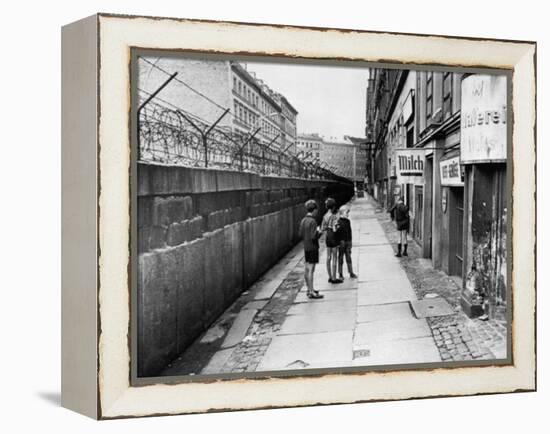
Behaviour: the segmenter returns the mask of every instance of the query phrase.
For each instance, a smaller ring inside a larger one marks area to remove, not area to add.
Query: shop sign
[[[461,160],[463,164],[489,162],[505,162],[507,154],[507,88],[505,76],[498,76],[474,74],[462,80],[461,95]]]
[[[423,184],[424,180],[425,157],[425,153],[424,149],[417,149],[405,148],[403,149],[396,149],[396,161],[397,183],[400,184]]]
[[[460,157],[456,157],[439,162],[440,166],[441,186],[464,186],[464,174],[463,167],[460,163]]]

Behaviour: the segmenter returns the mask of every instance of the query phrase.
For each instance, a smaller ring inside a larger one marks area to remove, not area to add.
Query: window
[[[238,93],[240,94],[242,91],[242,85],[240,81],[238,81]]]
[[[444,72],[443,75],[443,108],[444,118],[451,116],[452,112],[452,72]]]
[[[433,72],[429,70],[426,74],[426,117],[428,121],[431,117],[433,112]]]
[[[236,90],[237,86],[237,79],[234,75],[233,77],[233,89]]]
[[[407,129],[406,134],[406,147],[413,147],[414,143],[414,126],[412,125]]]

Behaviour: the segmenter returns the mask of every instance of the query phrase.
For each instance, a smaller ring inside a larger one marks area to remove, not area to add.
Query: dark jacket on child
[[[338,221],[337,228],[337,237],[339,241],[347,241],[351,242],[352,240],[352,233],[351,224],[349,219],[345,217],[340,217]]]
[[[389,211],[391,216],[396,222],[397,230],[409,230],[409,207],[403,203],[398,202]]]
[[[306,215],[302,220],[300,224],[299,231],[300,236],[303,241],[303,246],[305,251],[313,251],[319,249],[319,242],[318,240],[320,235],[317,231],[317,222],[315,218],[310,215]]]

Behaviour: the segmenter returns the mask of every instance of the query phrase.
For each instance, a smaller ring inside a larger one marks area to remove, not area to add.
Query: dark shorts
[[[304,252],[305,254],[305,262],[308,263],[313,264],[317,264],[319,261],[319,250],[308,250]]]
[[[404,230],[408,231],[409,229],[409,220],[401,220],[396,222],[397,230],[401,231]]]
[[[342,253],[348,252],[351,253],[352,245],[352,241],[341,240],[339,247],[339,252]]]

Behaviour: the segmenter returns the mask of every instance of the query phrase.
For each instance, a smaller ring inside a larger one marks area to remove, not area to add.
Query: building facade
[[[474,316],[484,313],[492,317],[501,317],[505,312],[507,297],[506,289],[507,205],[506,146],[507,142],[506,77],[471,74],[467,75],[446,71],[408,71],[372,69],[367,90],[366,135],[371,147],[367,160],[369,189],[376,200],[388,210],[400,195],[409,206],[411,218],[410,234],[420,247],[423,257],[431,259],[433,266],[453,277],[462,285],[463,291],[461,303],[467,314]]]
[[[296,146],[296,150],[298,155],[307,160],[310,161],[320,160],[321,156],[321,151],[323,143],[323,138],[317,134],[300,134],[297,139]]]
[[[324,140],[322,144],[320,161],[328,166],[334,173],[352,180],[356,181],[358,177],[356,163],[357,146],[350,142],[346,141],[339,141],[333,139],[329,140]]]
[[[219,121],[218,126],[224,127],[233,132],[245,135],[259,130],[256,136],[260,141],[280,150],[295,152],[298,111],[293,107],[286,97],[274,91],[264,82],[238,62],[223,60],[207,60],[190,56],[185,58],[173,57],[141,57],[138,63],[140,91],[147,95],[158,89],[171,73],[177,72],[176,79],[163,89],[158,97],[165,103],[191,114],[208,124],[215,123],[227,108],[231,111]]]
[[[355,155],[355,180],[354,178],[356,189],[362,198],[366,185],[367,183],[367,154],[369,151],[369,147],[366,139],[350,136],[346,136],[344,137],[356,146]]]
[[[339,175],[347,178],[353,180],[356,185],[359,183],[363,186],[366,170],[366,154],[361,139],[351,138],[346,135],[345,140],[327,139],[322,137],[318,134],[300,134],[297,140],[297,151],[299,156],[313,162],[318,161],[328,169]]]

